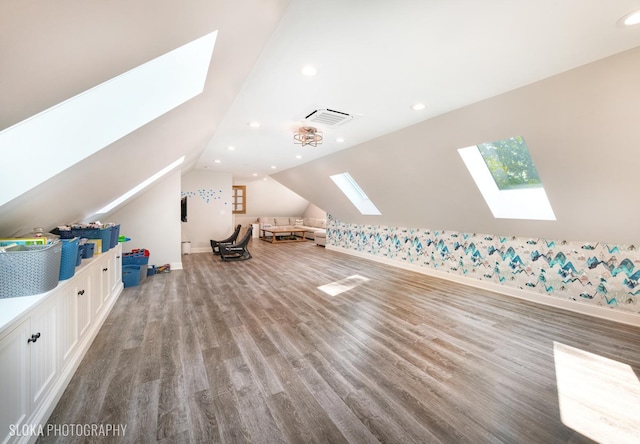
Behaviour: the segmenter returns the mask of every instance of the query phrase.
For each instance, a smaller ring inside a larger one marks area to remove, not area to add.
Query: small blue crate
[[[149,250],[143,249],[137,249],[127,253],[123,253],[122,258],[122,265],[148,265],[149,257],[150,255]]]
[[[76,265],[78,258],[78,246],[79,238],[70,239],[61,239],[62,243],[62,249],[59,276],[59,280],[65,280],[74,277]]]
[[[109,228],[96,229],[78,228],[74,228],[70,230],[60,230],[59,233],[60,237],[63,238],[69,239],[74,237],[78,237],[90,239],[101,239],[101,252],[105,252],[109,251],[111,244],[111,234],[112,230],[109,226]]]
[[[78,252],[77,256],[76,267],[81,265],[82,257],[83,259],[84,250],[84,246],[83,244],[79,244],[78,247]]]
[[[94,254],[95,244],[89,242],[84,244],[83,254],[83,258],[87,259],[88,258],[92,258]]]
[[[120,229],[120,225],[118,224],[110,227],[111,229],[110,248],[115,248],[118,244]]]
[[[0,253],[0,298],[8,298],[33,295],[43,293],[51,290],[57,286],[59,278],[62,248],[61,241],[45,245],[18,245],[14,247],[7,248],[5,252]]]
[[[122,278],[125,289],[126,288],[139,285],[140,281],[141,271],[141,265],[123,265],[122,270]]]

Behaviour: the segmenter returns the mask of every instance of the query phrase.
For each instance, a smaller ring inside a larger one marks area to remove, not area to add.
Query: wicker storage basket
[[[57,286],[59,279],[61,261],[62,245],[61,241],[46,245],[18,245],[14,247],[7,248],[5,252],[0,252],[0,298],[7,298],[40,294],[51,290]]]

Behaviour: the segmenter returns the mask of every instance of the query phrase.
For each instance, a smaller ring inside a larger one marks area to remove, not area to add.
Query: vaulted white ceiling
[[[558,0],[401,0],[392,2],[371,0],[293,0],[199,161],[197,167],[233,173],[236,178],[245,179],[272,174],[447,112],[640,45],[640,25],[625,29],[616,23],[621,17],[640,6],[640,1]],[[324,143],[316,148],[295,146],[291,136],[298,127],[309,124],[303,118],[316,108],[328,108],[356,115],[354,119],[341,126],[313,125],[324,132]],[[308,78],[299,72],[306,64],[317,68],[317,75]],[[410,107],[416,103],[426,104],[424,110],[416,111]],[[248,126],[253,120],[260,123],[258,130]]]
[[[208,33],[219,32],[203,93],[0,207],[0,231],[10,235],[35,226],[83,219],[185,154],[183,174],[194,167],[230,173],[240,181],[277,173],[476,102],[640,45],[640,25],[628,29],[616,25],[620,17],[640,7],[640,0],[400,0],[392,2],[380,0],[192,0],[180,3],[173,0],[49,1],[0,1],[0,131],[52,106]],[[292,144],[292,134],[307,113],[322,106],[353,114],[357,117],[339,128],[322,127],[326,141],[316,149]],[[299,70],[308,63],[318,68],[316,77],[304,77]],[[410,109],[417,101],[427,105],[420,112]],[[258,130],[247,125],[252,120],[262,123]],[[1,165],[5,168],[23,168],[28,175],[28,166]]]

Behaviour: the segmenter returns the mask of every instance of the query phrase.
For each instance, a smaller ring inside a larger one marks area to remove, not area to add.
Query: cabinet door
[[[77,306],[77,332],[78,340],[82,341],[89,330],[91,323],[91,302],[92,280],[91,282],[92,275],[86,274],[78,283],[75,289],[75,294]]]
[[[57,349],[56,326],[56,308],[52,301],[45,304],[35,310],[31,316],[31,330],[27,341],[27,345],[30,350],[31,362],[31,394],[32,408],[40,404],[41,400],[48,392],[55,380],[56,374]]]
[[[77,306],[76,289],[75,285],[68,285],[62,290],[56,290],[60,293],[55,296],[55,301],[57,308],[57,332],[58,358],[60,362],[60,368],[64,367],[78,345],[77,313]]]
[[[102,296],[103,302],[107,301],[111,293],[111,280],[112,268],[111,255],[105,257],[101,265],[101,272],[100,291]]]
[[[113,252],[111,263],[110,276],[110,295],[114,294],[115,287],[122,281],[122,247],[119,243]]]
[[[95,264],[92,264],[92,268],[90,276],[91,282],[90,296],[91,314],[91,321],[97,318],[104,306],[104,300],[103,291],[104,285],[103,283],[106,271],[108,268],[105,264],[105,257],[100,257],[96,259]]]
[[[28,318],[0,339],[0,369],[2,369],[2,376],[0,380],[0,442],[6,443],[11,433],[11,427],[15,427],[14,432],[21,426],[29,415],[31,410],[29,399],[29,354],[30,348],[26,342],[30,334],[30,321]]]

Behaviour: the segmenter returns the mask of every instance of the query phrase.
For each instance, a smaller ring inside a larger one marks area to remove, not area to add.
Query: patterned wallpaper
[[[634,245],[629,246],[515,237],[413,228],[344,224],[328,214],[327,235],[327,244],[333,246],[404,262],[423,267],[545,294],[638,314],[640,310],[638,302],[640,271],[640,253]]]

